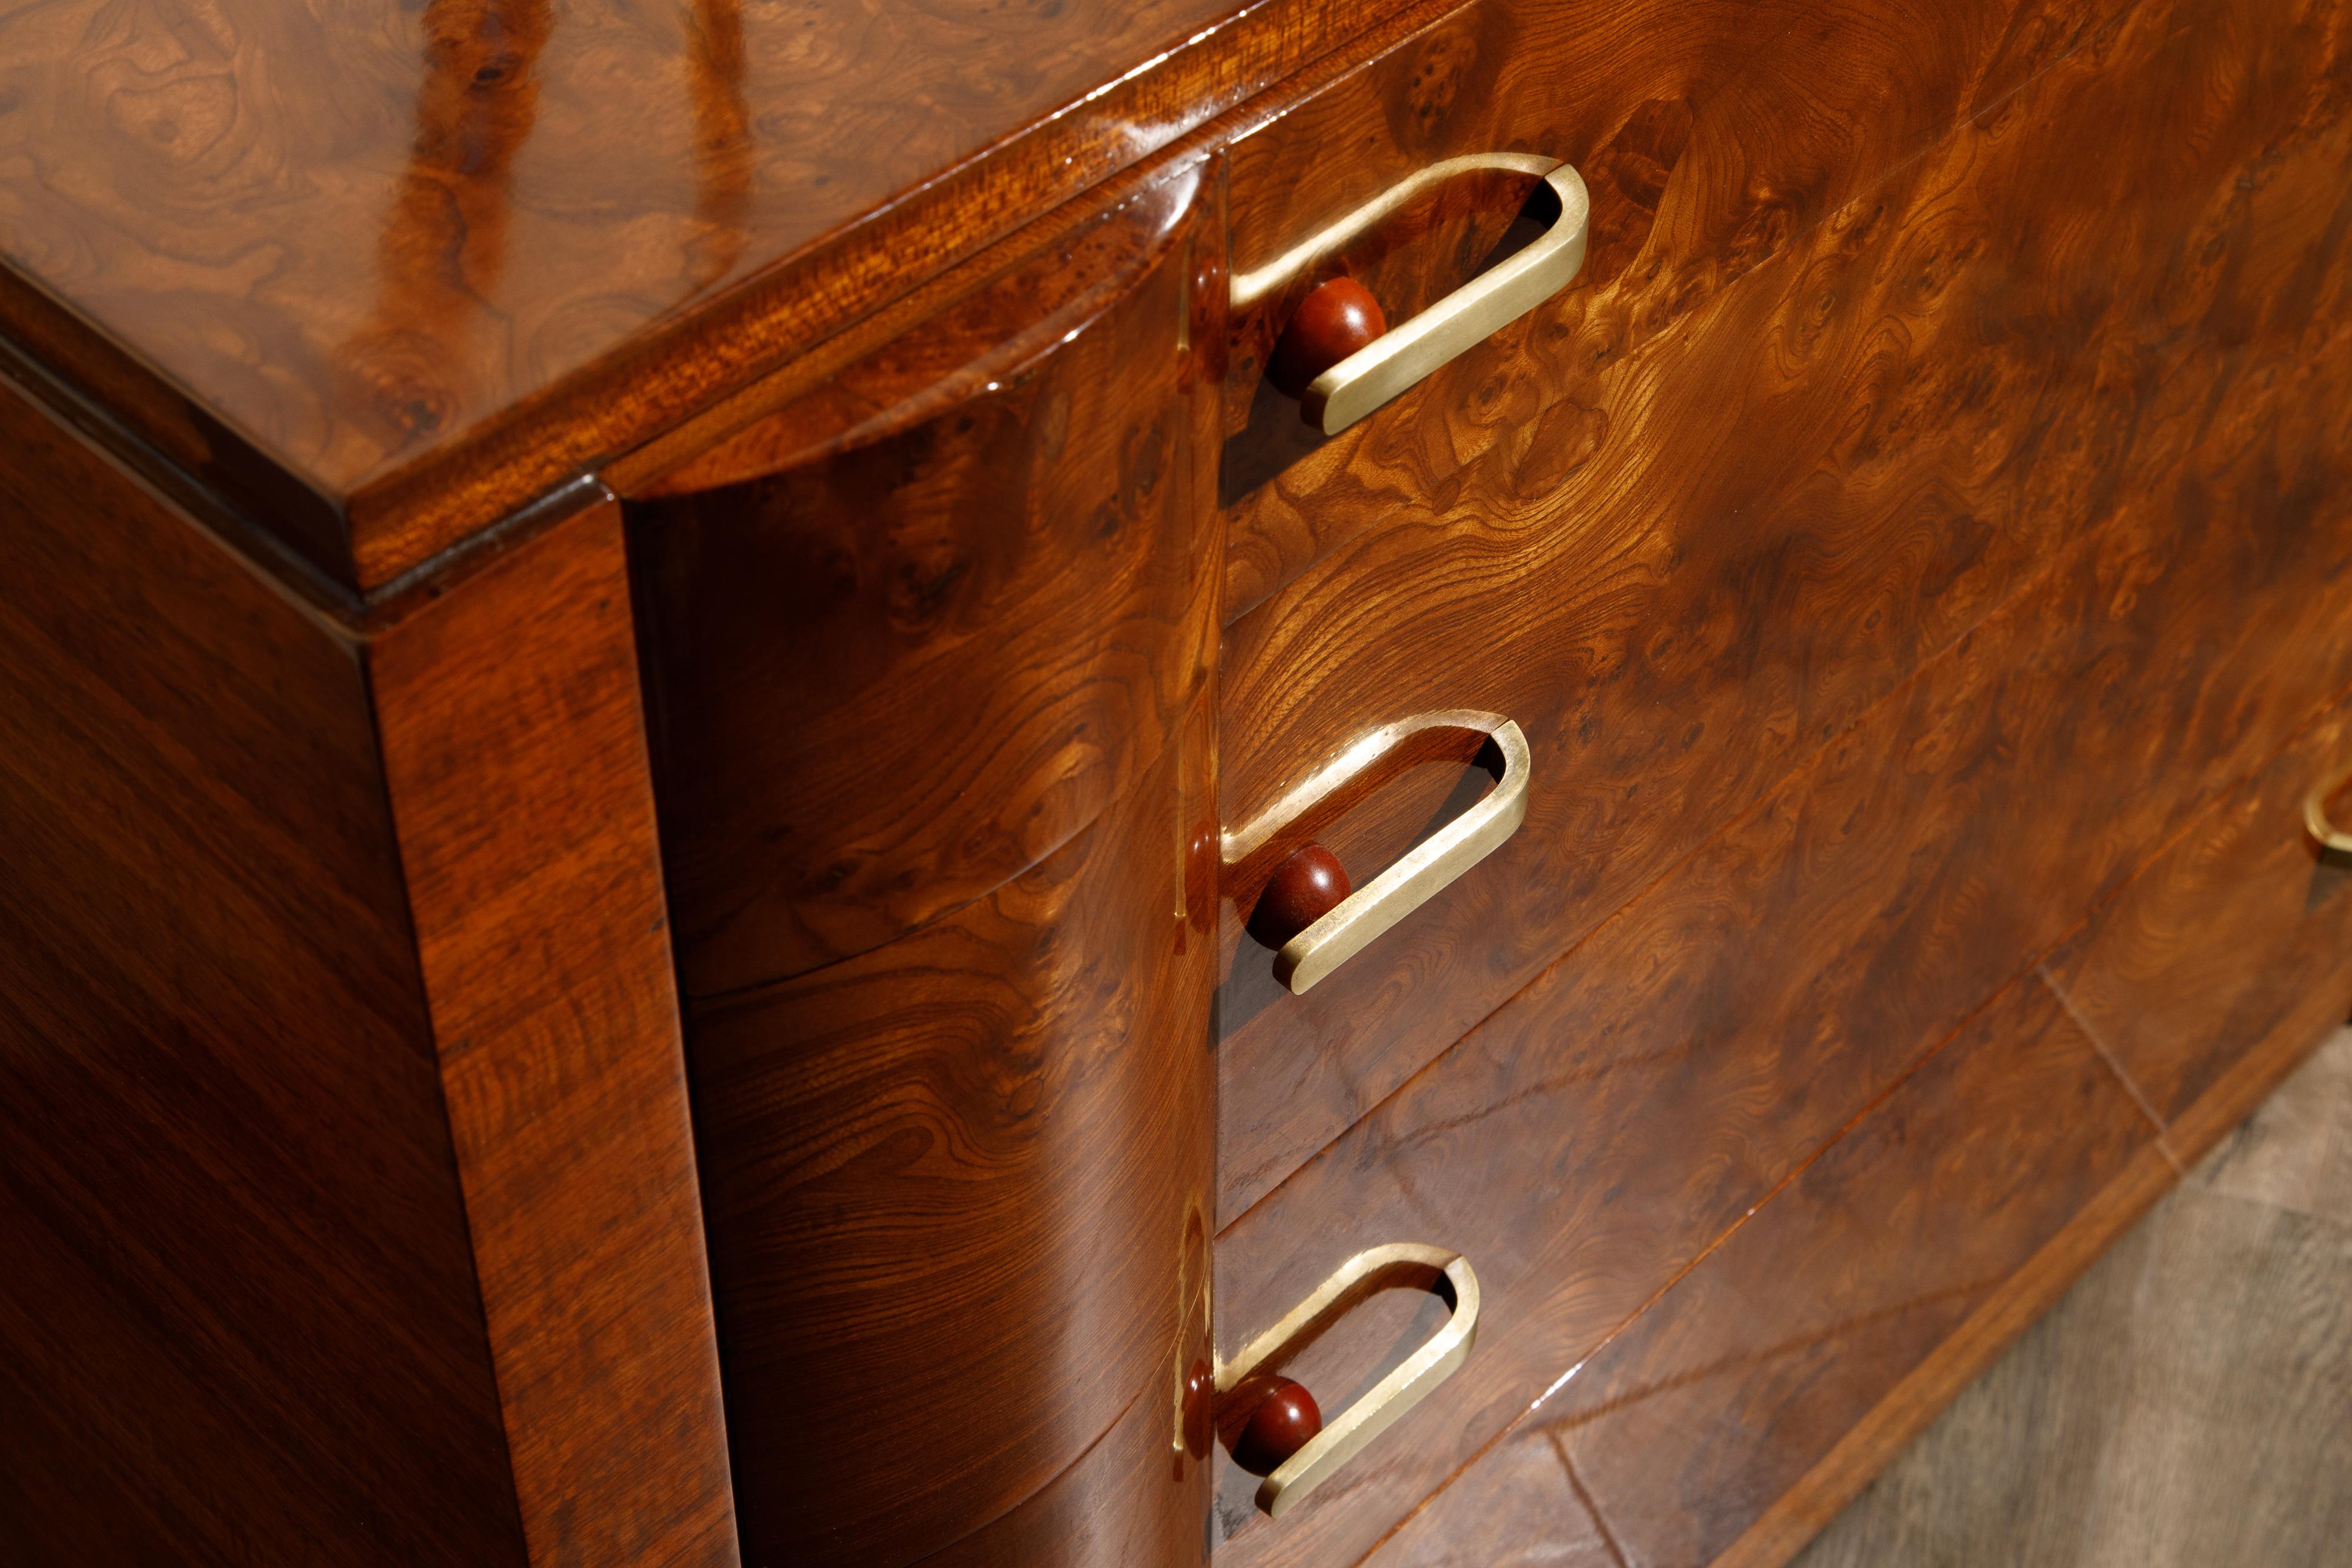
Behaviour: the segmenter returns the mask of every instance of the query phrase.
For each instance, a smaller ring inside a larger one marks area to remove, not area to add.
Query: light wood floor
[[[1796,1561],[1801,1568],[2348,1568],[2352,1563],[2352,1029],[2339,1034],[2100,1262]]]

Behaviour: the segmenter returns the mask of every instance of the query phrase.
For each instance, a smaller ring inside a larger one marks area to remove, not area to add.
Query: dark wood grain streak
[[[1233,243],[1236,274],[1263,264],[1415,172],[1444,158],[1496,151],[1537,152],[1577,166],[1592,193],[1591,239],[1582,273],[1570,289],[1440,370],[1386,409],[1328,443],[1308,435],[1288,400],[1267,400],[1260,386],[1267,351],[1297,289],[1234,319],[1228,423],[1250,431],[1227,452],[1229,615],[1244,613],[1314,559],[1401,507],[1444,503],[1462,486],[1461,467],[1496,447],[1517,461],[1606,462],[1609,444],[1592,420],[1592,391],[1618,362],[1747,274],[1791,247],[1896,168],[2084,42],[2122,5],[2115,0],[1900,1],[1893,4],[1708,3],[1662,8],[1479,0],[1304,100],[1232,146]],[[1474,276],[1517,203],[1485,201],[1465,216],[1423,218],[1433,232],[1373,258],[1339,258],[1372,286],[1392,323],[1416,312]],[[1582,411],[1562,423],[1544,416],[1563,402]]]
[[[0,508],[7,517],[0,603],[0,1558],[21,1564],[518,1563],[525,1560],[456,1159],[445,1124],[358,653],[38,407],[0,382]]]
[[[2315,47],[2325,9],[2280,13],[2261,27],[2224,27],[2225,5],[2164,5],[2080,52],[1536,421],[1524,448],[1490,450],[1433,507],[1409,507],[1325,556],[1226,633],[1223,820],[1247,821],[1292,779],[1373,726],[1433,707],[1477,706],[1517,718],[1533,752],[1530,816],[1517,838],[1302,998],[1270,993],[1238,904],[1225,912],[1234,966],[1223,1021],[1221,1214],[1234,1217],[1916,667],[1967,631],[2066,542],[2185,478],[2181,503],[2299,517],[2339,470],[2340,432],[2300,409],[2275,482],[2242,471],[2224,503],[2202,470],[2252,433],[2286,379],[2347,350],[2346,53]],[[2095,136],[2137,172],[2127,181],[2066,151]]]
[[[715,995],[863,953],[986,893],[1067,841],[1159,758],[1213,667],[1218,580],[1211,505],[1223,297],[1214,164],[1196,165],[1122,204],[1074,241],[1027,259],[926,325],[703,455],[629,506],[680,969],[689,993]]]
[[[450,0],[428,16],[380,0],[343,0],[323,15],[231,0],[184,35],[146,16],[85,4],[16,14],[0,26],[0,155],[9,170],[0,230],[0,324],[85,384],[108,386],[145,438],[274,517],[334,577],[364,590],[386,583],[569,476],[639,444],[1042,212],[1156,152],[1398,10],[1311,0],[1157,0],[950,14],[882,0],[836,6],[660,11]],[[469,167],[439,161],[438,150],[488,134],[509,150]],[[747,142],[731,139],[738,100],[752,117]],[[395,320],[375,317],[390,283]]]
[[[1100,1443],[1124,1456],[1130,1438],[1104,1436],[1141,1400],[1172,1464],[1180,1378],[1202,1350],[1213,1105],[1206,1012],[1214,958],[1205,904],[1212,892],[1183,851],[1212,832],[1213,715],[1204,699],[1157,764],[1072,841],[987,896],[889,945],[784,982],[689,1004],[689,1047],[739,1503],[748,1561],[884,1565],[914,1562],[1032,1502],[1031,1522],[1003,1525],[1015,1542],[1076,1511],[1106,1550],[1172,1506],[1157,1487],[1104,1488],[1091,1474],[1045,1502],[1034,1500]]]
[[[375,638],[368,657],[392,807],[526,1538],[534,1562],[729,1566],[738,1558],[683,1056],[659,865],[618,505],[608,499],[550,531]]]
[[[2352,510],[2342,505],[2352,440],[2335,386],[2341,355],[2310,361],[2203,431],[2183,472],[2127,501],[2034,583],[1832,741],[1829,747],[1226,1229],[1217,1250],[1220,1343],[1273,1317],[1356,1248],[1408,1236],[1463,1249],[1478,1267],[1488,1311],[1476,1356],[1394,1432],[1276,1528],[1236,1519],[1223,1547],[1237,1563],[1297,1563],[1370,1547],[1406,1500],[1424,1495],[1755,1203],[2183,827],[2201,805],[2245,777],[2352,679],[2341,580],[2352,567]]]

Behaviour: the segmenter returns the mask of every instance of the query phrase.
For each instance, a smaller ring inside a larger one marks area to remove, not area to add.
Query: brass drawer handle
[[[2327,814],[2327,804],[2331,799],[2352,784],[2352,769],[2332,778],[2313,789],[2305,801],[2305,819],[2307,831],[2322,849],[2352,855],[2352,832],[2335,824]]]
[[[1586,257],[1591,198],[1576,169],[1557,160],[1524,154],[1493,153],[1450,159],[1423,170],[1269,264],[1235,277],[1231,297],[1236,311],[1254,303],[1318,259],[1339,249],[1433,185],[1454,175],[1493,168],[1540,175],[1557,208],[1546,235],[1315,377],[1301,398],[1305,421],[1326,435],[1336,434],[1391,401],[1444,364],[1569,286]]]
[[[1501,761],[1497,782],[1477,803],[1286,942],[1276,952],[1273,972],[1293,993],[1303,993],[1498,847],[1516,831],[1525,819],[1531,764],[1527,740],[1515,722],[1492,713],[1441,709],[1382,727],[1291,790],[1247,827],[1223,835],[1223,861],[1232,868],[1267,850],[1278,836],[1357,782],[1376,765],[1460,737],[1491,744]]]
[[[1222,1397],[1269,1363],[1278,1366],[1290,1351],[1375,1291],[1391,1284],[1418,1282],[1433,1286],[1442,1276],[1454,1299],[1448,1320],[1435,1333],[1265,1479],[1256,1496],[1257,1506],[1277,1519],[1465,1364],[1474,1345],[1480,1306],[1479,1285],[1468,1260],[1454,1251],[1423,1244],[1396,1243],[1359,1252],[1278,1322],[1249,1343],[1231,1363],[1218,1365],[1216,1390]]]

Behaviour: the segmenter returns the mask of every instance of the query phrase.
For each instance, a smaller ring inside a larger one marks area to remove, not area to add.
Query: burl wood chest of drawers
[[[2337,0],[1153,0],[1025,5],[707,0],[665,8],[519,0],[64,0],[0,9],[0,1554],[8,1564],[706,1564],[1067,1568],[1779,1563],[2352,1005],[2352,12]],[[1275,1373],[1310,1392],[1321,1419],[1275,1433]]]

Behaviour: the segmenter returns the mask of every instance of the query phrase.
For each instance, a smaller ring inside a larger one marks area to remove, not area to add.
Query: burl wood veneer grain
[[[525,1558],[459,1182],[406,928],[399,862],[377,772],[366,687],[357,653],[8,385],[0,383],[0,487],[8,534],[0,599],[0,1557],[19,1564],[521,1563]]]
[[[1104,1437],[1139,1402],[1157,1408],[1162,1459],[1172,1466],[1176,1378],[1206,1349],[1204,1289],[1214,1102],[1206,1013],[1214,961],[1206,883],[1181,852],[1212,828],[1213,726],[1205,699],[1181,735],[1104,816],[1011,883],[897,942],[782,983],[689,1004],[689,1050],[738,1498],[747,1561],[874,1565],[912,1562],[1039,1498],[1101,1443],[1120,1472],[1128,1437]],[[1077,1495],[1034,1504],[1039,1527],[1101,1506],[1162,1520],[1171,1506],[1158,1487],[1105,1488],[1089,1475]],[[1188,1459],[1171,1479],[1186,1488],[1196,1543],[1206,1502],[1206,1468]],[[1088,1539],[1126,1540],[1129,1521],[1097,1516]]]
[[[2139,6],[2130,17],[1533,422],[1526,445],[1489,450],[1433,508],[1409,508],[1330,551],[1226,632],[1223,820],[1246,821],[1294,778],[1375,725],[1433,707],[1486,707],[1519,721],[1534,756],[1529,819],[1513,841],[1302,998],[1271,990],[1268,955],[1239,934],[1245,909],[1226,912],[1234,957],[1222,1027],[1221,1213],[1228,1222],[1611,913],[1619,908],[2087,530],[2132,514],[2173,485],[2184,538],[2223,507],[2264,518],[2275,550],[2298,549],[2344,467],[2336,363],[2350,350],[2342,239],[2347,57],[2327,6],[2265,12],[2258,26],[2219,2]],[[2273,407],[2288,408],[2273,471],[2212,480],[2206,470],[2263,438]],[[2236,569],[2250,586],[2300,570],[2318,595],[2332,560],[2290,569],[2282,558]],[[2112,164],[2074,154],[2090,139],[2114,150]]]
[[[1932,1204],[1954,1184],[1904,1186],[1876,1166],[1845,1207],[1821,1201],[1824,1168],[1894,1134],[1874,1112],[1422,1510],[1372,1559],[1379,1564],[1474,1560],[1489,1541],[1576,1562],[1589,1528],[1561,1500],[1575,1488],[1602,1509],[1623,1563],[1782,1562],[2122,1229],[2170,1176],[2149,1148],[1993,1291],[1923,1293],[1896,1311],[1852,1312],[1825,1342],[1787,1332],[1772,1354],[1747,1359],[1689,1351],[1740,1335],[1774,1334],[1817,1310],[1775,1280],[1906,1279],[1983,1238],[1980,1222],[1875,1231],[1834,1244],[1849,1269],[1823,1268],[1813,1249],[1875,1190]],[[2284,1224],[2228,1228],[2209,1199],[2182,1196],[2168,1203],[1946,1418],[1804,1562],[2305,1562],[2330,1534],[2309,1499],[2336,1464],[2308,1403],[2309,1377],[2279,1374],[2315,1318],[2263,1279],[2325,1257],[2299,1219],[2352,1213],[2305,1198]],[[2182,1121],[2226,1128],[2352,1006],[2341,975],[2341,905],[2315,883],[2299,803],[2344,740],[2341,707],[2316,719],[2242,789],[2212,806],[2060,948],[2062,954],[2133,956],[2148,1001],[2139,1012],[2167,1044],[2192,1043],[2202,1087]],[[2329,1061],[2315,1061],[2196,1176],[2196,1186],[2272,1203],[2279,1182],[2232,1180],[2238,1148],[2291,1149],[2284,1163],[2315,1167],[2341,1140],[2326,1115]],[[2274,1235],[2295,1249],[2216,1264],[2210,1248],[2164,1266],[2180,1284],[2230,1278],[2223,1293],[2252,1292],[2229,1321],[2187,1330],[2178,1286],[2153,1289],[2146,1277],[2175,1231],[2235,1247]],[[2011,1201],[2027,1182],[2082,1126],[2052,1099],[2033,1127],[2011,1141]],[[1534,1473],[1514,1457],[1549,1439],[1576,1459],[1574,1482]],[[2273,1500],[2213,1536],[2221,1497]],[[1687,1376],[1657,1370],[1661,1343],[1686,1347],[1667,1360],[1700,1364]],[[2106,972],[2053,956],[2041,977]],[[2176,1471],[2152,1494],[2116,1470],[2148,1479],[2170,1461]],[[1930,1137],[1956,1138],[1968,1118],[1938,1117]],[[1889,1103],[1909,1103],[1948,1049]],[[2188,1340],[2230,1359],[2222,1379]],[[2199,1217],[2187,1231],[2162,1216],[2186,1207]],[[2250,1461],[2256,1468],[2233,1485],[2215,1473]],[[2231,955],[2229,978],[2206,959],[2215,950]],[[2176,1467],[2199,1449],[2194,1477]]]
[[[1230,1348],[1301,1296],[1342,1256],[1374,1242],[1413,1238],[1462,1249],[1478,1267],[1488,1309],[1476,1355],[1386,1437],[1280,1524],[1228,1518],[1223,1549],[1238,1563],[1301,1563],[1369,1548],[1409,1500],[1424,1496],[1831,1135],[1859,1113],[2221,792],[2236,786],[2352,679],[2341,577],[2352,565],[2341,355],[2317,355],[2286,370],[2227,419],[2209,419],[2164,482],[2129,495],[2038,579],[1346,1134],[1223,1234],[1218,1249],[1219,1340]]]
[[[986,893],[1069,840],[1160,758],[1213,669],[1219,582],[1213,504],[1221,287],[1218,185],[1213,162],[1185,169],[963,298],[940,315],[692,462],[628,505],[678,960],[689,993],[721,993],[863,953]]]
[[[377,636],[369,652],[385,777],[401,858],[525,1535],[534,1563],[725,1565],[738,1561],[685,1070],[646,750],[619,507],[610,499],[552,528]]]
[[[1262,265],[1382,192],[1442,159],[1499,151],[1542,153],[1577,166],[1592,193],[1590,249],[1575,286],[1436,371],[1387,408],[1327,443],[1307,432],[1293,403],[1260,388],[1267,350],[1297,291],[1235,318],[1227,415],[1239,434],[1227,451],[1228,615],[1244,613],[1316,559],[1401,507],[1477,498],[1461,468],[1491,449],[1577,464],[1617,448],[1593,419],[1592,390],[1616,363],[1812,230],[1899,167],[2096,34],[2119,0],[1916,0],[1865,5],[1706,3],[1661,7],[1478,0],[1234,141],[1231,153],[1234,272]],[[1396,246],[1393,223],[1332,265],[1368,279],[1393,323],[1468,280],[1496,237],[1497,192],[1485,198],[1484,222],[1454,217],[1427,238]],[[1745,377],[1728,354],[1715,371],[1738,386]],[[1543,416],[1562,402],[1574,410],[1563,423]]]
[[[951,10],[879,0],[826,6],[716,0],[656,10],[526,0],[339,0],[319,10],[231,0],[188,23],[163,10],[78,3],[13,11],[0,26],[0,325],[122,412],[146,440],[254,509],[331,577],[375,589],[582,469],[636,444],[1043,211],[1151,154],[1401,7],[1304,0],[1158,0]]]

